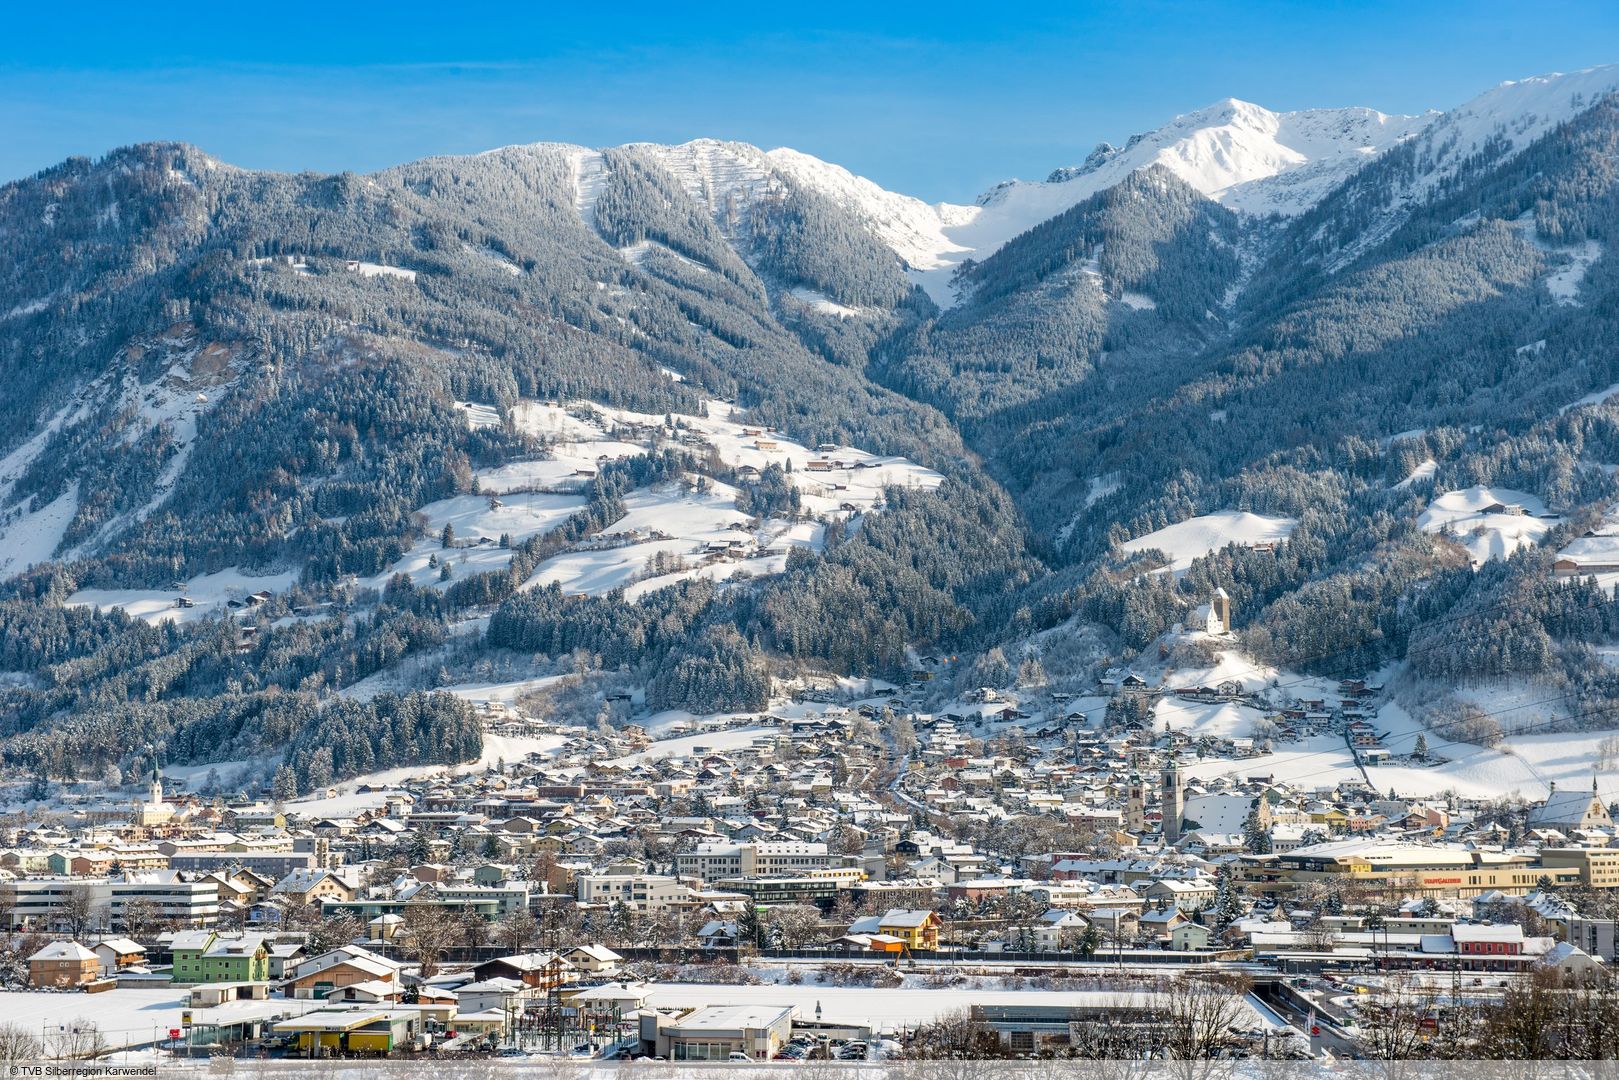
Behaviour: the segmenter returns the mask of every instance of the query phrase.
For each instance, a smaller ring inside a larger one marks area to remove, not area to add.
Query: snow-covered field
[[[1227,739],[1249,737],[1253,732],[1254,722],[1264,716],[1258,710],[1231,702],[1190,702],[1167,696],[1157,703],[1153,713],[1153,727],[1155,731],[1170,730],[1187,733],[1195,737],[1204,736]]]
[[[442,687],[445,691],[474,704],[489,702],[511,705],[521,697],[557,683],[566,677],[560,674],[534,678],[494,683],[465,683]]]
[[[798,302],[818,313],[843,318],[857,318],[869,314],[868,309],[844,305],[831,299],[823,293],[803,287],[796,287],[788,291],[789,295]]]
[[[1163,551],[1172,561],[1164,570],[1178,576],[1185,573],[1196,559],[1233,543],[1249,546],[1280,542],[1290,536],[1297,523],[1294,519],[1259,515],[1244,511],[1224,511],[1193,517],[1126,542],[1120,546],[1126,553],[1156,549]]]
[[[1548,514],[1544,503],[1534,495],[1510,489],[1476,486],[1438,495],[1418,519],[1418,526],[1429,533],[1444,533],[1466,549],[1474,566],[1479,566],[1493,558],[1505,559],[1520,548],[1538,544],[1560,521]]]
[[[418,511],[425,520],[425,533],[406,555],[381,573],[360,581],[361,586],[381,589],[396,574],[405,574],[418,586],[446,587],[461,577],[501,569],[509,565],[513,550],[499,546],[500,537],[507,534],[513,547],[531,537],[553,529],[587,501],[582,496],[526,493],[496,497],[488,495],[463,495],[429,504]],[[455,539],[452,548],[442,548],[441,535],[446,524],[453,529]],[[441,567],[447,561],[452,567],[452,578],[441,581]]]
[[[1578,537],[1558,552],[1558,559],[1571,559],[1582,567],[1619,565],[1619,507],[1612,507],[1605,513],[1601,522],[1591,531],[1592,535]],[[1604,589],[1612,589],[1619,580],[1619,573],[1611,571],[1602,571],[1593,574]]]
[[[350,261],[347,266],[351,271],[359,273],[363,277],[390,277],[412,282],[416,280],[417,272],[413,270],[384,264],[379,264],[366,261]]]
[[[1362,777],[1342,737],[1335,735],[1320,735],[1288,743],[1277,743],[1273,752],[1248,758],[1212,759],[1191,764],[1184,770],[1187,776],[1205,779],[1222,776],[1241,777],[1269,774],[1276,782],[1293,784],[1304,790],[1332,786],[1338,783],[1360,781]]]
[[[1595,240],[1587,240],[1567,251],[1567,263],[1547,277],[1545,283],[1549,292],[1558,303],[1577,306],[1579,288],[1589,268],[1602,254],[1601,244]]]
[[[1396,490],[1402,490],[1416,484],[1431,481],[1437,473],[1438,464],[1433,458],[1426,458],[1415,466],[1408,475],[1394,486]]]
[[[723,465],[748,475],[774,465],[789,470],[805,513],[821,520],[845,519],[879,508],[886,487],[905,486],[931,490],[942,483],[942,475],[899,457],[883,457],[852,447],[809,447],[737,420],[731,405],[710,401],[705,416],[678,416],[674,432],[665,427],[665,416],[586,405],[523,401],[513,408],[512,423],[547,442],[549,459],[516,463],[479,473],[480,489],[498,493],[514,508],[540,496],[523,493],[530,489],[580,488],[603,463],[671,447],[712,448]],[[626,495],[626,514],[594,542],[554,556],[536,568],[526,587],[558,584],[567,592],[599,595],[623,587],[631,600],[694,575],[727,580],[743,574],[758,576],[782,572],[792,546],[820,549],[824,536],[824,521],[754,520],[738,509],[738,490],[712,478],[702,485],[668,483]]]
[[[131,616],[154,624],[168,619],[181,624],[226,613],[229,600],[240,600],[252,593],[263,591],[282,594],[296,582],[298,575],[293,571],[261,576],[248,574],[233,568],[189,579],[181,589],[140,590],[136,589],[80,589],[66,599],[67,606],[92,606],[104,609],[121,608]],[[175,606],[181,596],[190,599],[195,606],[187,608]]]
[[[109,1045],[114,1048],[147,1043],[166,1037],[170,1027],[181,1027],[181,1013],[189,1003],[189,990],[168,988],[124,988],[93,995],[36,991],[22,992],[0,991],[0,1012],[7,1022],[17,1024],[30,1033],[48,1039],[56,1032],[82,1019],[94,1022]]]
[[[661,758],[684,758],[700,753],[729,751],[748,746],[763,738],[772,737],[779,733],[778,728],[751,726],[708,731],[656,741],[645,749],[608,762],[615,765],[626,766]]]

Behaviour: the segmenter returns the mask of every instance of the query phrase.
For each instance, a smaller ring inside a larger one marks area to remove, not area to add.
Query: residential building
[[[646,911],[658,911],[676,907],[689,906],[692,902],[691,889],[675,878],[663,875],[631,874],[580,874],[576,879],[576,897],[581,904],[603,904],[622,903],[635,910]]]
[[[181,932],[174,936],[171,947],[173,962],[173,981],[180,985],[202,983],[267,981],[269,952],[264,935],[252,932],[225,934],[207,930]]]
[[[119,970],[142,964],[146,961],[146,947],[126,937],[110,937],[103,939],[91,948],[97,957],[101,975],[106,976],[114,974]]]
[[[400,964],[360,946],[346,945],[298,963],[281,987],[286,996],[299,999],[324,999],[337,990],[356,985],[378,983],[387,988],[401,988]]]
[[[100,961],[95,952],[74,941],[62,941],[49,944],[28,957],[30,986],[44,989],[71,989],[95,982],[101,975]]]
[[[759,841],[748,843],[702,843],[692,851],[676,853],[676,873],[683,878],[694,878],[704,882],[731,878],[789,876],[812,870],[833,867],[835,858],[824,843],[792,841]]]

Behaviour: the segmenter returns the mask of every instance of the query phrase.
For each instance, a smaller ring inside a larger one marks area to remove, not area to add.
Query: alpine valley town
[[[1619,259],[1619,14],[1608,5],[1194,4],[1076,4],[1018,10],[501,6],[489,11],[154,7],[139,17],[93,0],[86,11],[18,7],[0,40],[0,1070],[11,1076],[165,1075],[687,1077],[711,1070],[942,1080],[1019,1073],[1107,1080],[1444,1076],[1611,1075],[1619,1053]]]

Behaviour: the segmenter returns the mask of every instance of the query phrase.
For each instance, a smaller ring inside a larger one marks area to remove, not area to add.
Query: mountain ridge
[[[1521,81],[1393,143],[1291,218],[1240,212],[1157,160],[1166,146],[1239,153],[1194,177],[1217,194],[1295,178],[1314,199],[1308,149],[1329,173],[1402,124],[1364,110],[1289,117],[1226,101],[1048,184],[1010,187],[982,207],[930,207],[798,152],[716,141],[593,149],[553,143],[413,162],[369,175],[276,174],[231,168],[180,144],[141,144],[0,188],[0,372],[6,380],[0,495],[0,672],[0,758],[61,767],[139,742],[251,752],[320,742],[320,709],[365,678],[426,692],[487,662],[577,666],[688,712],[759,708],[772,671],[903,676],[910,655],[963,656],[954,680],[990,687],[1058,627],[1079,627],[1097,649],[1071,669],[1148,650],[1215,587],[1231,595],[1242,649],[1289,666],[1337,649],[1364,675],[1416,637],[1437,642],[1427,672],[1482,678],[1532,671],[1578,701],[1619,699],[1555,622],[1500,655],[1438,622],[1453,605],[1498,605],[1506,594],[1555,611],[1550,556],[1619,496],[1619,411],[1601,391],[1619,383],[1619,276],[1606,253],[1619,228],[1619,112],[1603,68],[1578,79]],[[1429,528],[1432,505],[1474,504],[1473,489],[1514,492],[1554,515],[1508,544]],[[1290,525],[1261,546],[1221,525],[1250,515]],[[726,559],[742,532],[775,552]],[[142,617],[92,610],[139,594]],[[268,609],[229,594],[260,580]],[[99,702],[140,702],[91,718]]]

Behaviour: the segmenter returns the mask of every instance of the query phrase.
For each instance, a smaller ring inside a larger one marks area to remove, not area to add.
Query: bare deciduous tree
[[[1362,1046],[1368,1058],[1377,1064],[1380,1074],[1392,1080],[1404,1074],[1404,1063],[1426,1056],[1425,1045],[1439,992],[1434,985],[1409,973],[1393,973],[1385,979],[1364,1009],[1369,1021],[1362,1026]]]
[[[1209,1075],[1215,1058],[1238,1043],[1236,1028],[1244,1015],[1243,995],[1250,989],[1246,980],[1229,977],[1184,974],[1160,982],[1158,1018],[1163,1026],[1162,1042],[1165,1053],[1172,1063],[1176,1074],[1189,1080]]]
[[[52,1056],[57,1058],[93,1060],[105,1054],[110,1047],[95,1022],[82,1018],[75,1018],[62,1025],[61,1029],[49,1035],[48,1048]]]
[[[438,905],[406,906],[402,935],[409,956],[419,964],[421,977],[426,978],[436,973],[446,951],[462,934],[461,922],[451,910]]]
[[[19,1063],[36,1060],[41,1057],[43,1049],[38,1038],[22,1025],[8,1022],[0,1024],[0,1066],[9,1073],[10,1067]]]
[[[534,940],[539,930],[539,922],[526,910],[520,910],[507,915],[496,927],[496,939],[504,946],[515,952],[520,952]]]
[[[820,911],[811,905],[791,904],[773,908],[768,919],[769,928],[778,935],[782,946],[790,949],[801,948],[815,941],[822,936]]]

